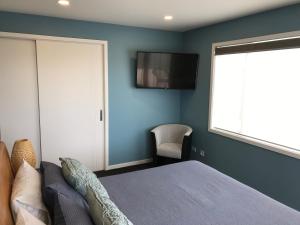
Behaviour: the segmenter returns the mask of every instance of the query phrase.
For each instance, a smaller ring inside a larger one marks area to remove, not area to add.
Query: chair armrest
[[[153,129],[149,132],[153,135],[153,136],[155,139],[156,146],[157,148],[160,143],[161,145],[160,131],[159,127],[157,127]]]
[[[155,134],[159,129],[159,127],[155,127],[157,128],[152,129],[150,132]]]
[[[190,127],[187,132],[184,133],[184,136],[190,136],[192,133],[193,131]]]

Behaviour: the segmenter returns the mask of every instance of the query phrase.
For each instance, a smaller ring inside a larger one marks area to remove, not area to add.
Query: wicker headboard
[[[13,180],[13,175],[11,166],[8,152],[6,147],[4,143],[0,141],[0,210],[0,224],[11,225],[15,224],[14,223],[12,217],[10,206],[10,199]]]

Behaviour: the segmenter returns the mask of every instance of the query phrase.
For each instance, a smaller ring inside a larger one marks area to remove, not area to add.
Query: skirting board
[[[154,159],[151,158],[147,159],[135,161],[128,162],[119,164],[110,165],[105,169],[108,170],[116,169],[120,168],[133,166],[143,164],[149,163],[153,161],[153,160]]]

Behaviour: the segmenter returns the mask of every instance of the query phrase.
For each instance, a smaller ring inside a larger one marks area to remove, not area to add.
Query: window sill
[[[300,159],[300,151],[276,144],[261,140],[247,136],[246,136],[232,132],[218,128],[209,128],[208,131],[212,133],[213,133],[229,138],[259,147],[265,149],[275,152],[285,155],[295,158]]]

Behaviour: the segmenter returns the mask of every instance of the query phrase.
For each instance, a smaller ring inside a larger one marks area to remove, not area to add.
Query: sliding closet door
[[[79,160],[91,169],[95,171],[104,169],[104,124],[101,120],[100,110],[104,110],[103,69],[103,49],[102,45],[97,44],[55,41],[41,40],[37,40],[38,73],[39,92],[41,135],[42,159],[59,164],[59,157],[71,157]]]
[[[1,138],[6,144],[10,152],[16,139],[31,139],[36,152],[37,158],[40,159],[40,147],[39,124],[37,79],[36,58],[36,52],[35,41],[31,40],[14,39],[6,38],[0,38],[0,122]]]

